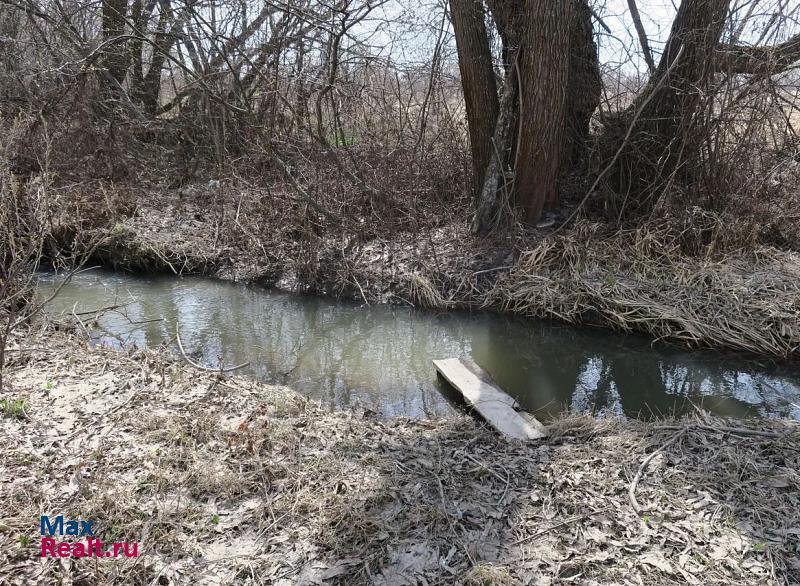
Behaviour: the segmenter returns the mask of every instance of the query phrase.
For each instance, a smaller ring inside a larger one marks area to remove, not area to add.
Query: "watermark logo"
[[[59,558],[70,557],[80,558],[85,557],[138,557],[138,543],[116,542],[105,544],[95,536],[94,521],[65,519],[62,514],[55,517],[45,516],[40,517],[41,549],[41,557],[55,557]]]

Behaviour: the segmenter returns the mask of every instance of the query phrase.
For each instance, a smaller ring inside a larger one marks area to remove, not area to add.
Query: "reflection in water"
[[[454,409],[442,395],[431,359],[469,355],[526,408],[545,418],[565,408],[601,414],[639,416],[687,412],[695,403],[722,415],[800,418],[800,375],[797,370],[757,362],[729,353],[695,352],[652,346],[646,338],[478,313],[437,314],[396,307],[368,307],[199,278],[141,277],[90,271],[76,276],[51,304],[50,312],[85,311],[118,304],[125,306],[102,317],[96,335],[97,342],[145,347],[173,341],[177,322],[187,353],[212,366],[250,362],[249,373],[263,380],[285,383],[322,402],[336,407],[359,405],[385,415],[446,416]],[[40,290],[53,290],[54,275],[41,276]]]

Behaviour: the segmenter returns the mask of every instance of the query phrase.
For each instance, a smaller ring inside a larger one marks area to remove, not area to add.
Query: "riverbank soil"
[[[362,413],[325,411],[285,388],[199,370],[153,351],[120,352],[88,346],[82,338],[44,328],[11,340],[0,435],[3,457],[0,473],[0,583],[9,584],[550,584],[787,584],[800,582],[800,428],[780,421],[725,422],[700,414],[692,420],[651,423],[567,417],[552,424],[549,439],[526,444],[507,442],[468,416],[446,421],[379,420]],[[138,558],[41,558],[40,515],[92,520],[95,537],[106,542],[138,543]]]
[[[350,196],[318,187],[318,199],[306,200],[287,182],[269,181],[259,187],[240,179],[211,180],[173,189],[153,183],[143,187],[96,182],[54,188],[51,257],[79,253],[103,238],[89,261],[123,270],[198,273],[374,303],[399,303],[438,309],[479,308],[638,332],[692,347],[728,348],[781,359],[797,357],[800,346],[800,260],[796,208],[786,191],[779,201],[765,201],[760,209],[714,213],[696,208],[674,210],[629,230],[603,223],[580,221],[562,227],[552,222],[541,228],[511,229],[501,235],[478,237],[468,231],[470,203],[463,198],[436,203],[434,196],[405,201],[397,193],[379,206],[370,197]]]

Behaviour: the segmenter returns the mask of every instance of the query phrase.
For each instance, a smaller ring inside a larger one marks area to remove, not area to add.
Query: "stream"
[[[303,394],[333,408],[361,407],[383,416],[446,417],[457,413],[452,390],[438,380],[431,359],[469,356],[492,375],[500,387],[544,421],[567,408],[604,416],[648,417],[689,412],[697,405],[719,415],[738,417],[776,417],[800,419],[800,369],[733,353],[707,350],[689,351],[653,342],[646,337],[478,312],[434,312],[394,306],[368,306],[198,277],[140,276],[94,270],[77,274],[46,307],[51,315],[86,312],[109,306],[120,306],[102,314],[91,334],[94,343],[120,346],[153,347],[166,342],[179,354],[174,340],[177,324],[186,353],[197,362],[214,367],[251,363],[238,372],[265,381],[289,385]],[[42,273],[38,284],[40,297],[49,296],[60,279],[54,273]]]

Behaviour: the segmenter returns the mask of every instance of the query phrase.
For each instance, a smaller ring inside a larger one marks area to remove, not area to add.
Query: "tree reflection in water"
[[[79,273],[51,306],[51,311],[83,311],[124,302],[125,308],[102,316],[95,342],[153,347],[173,340],[177,322],[186,348],[207,365],[250,363],[249,374],[265,380],[289,384],[314,399],[334,407],[361,406],[385,416],[447,416],[455,411],[438,384],[431,359],[469,355],[526,408],[545,418],[566,408],[604,415],[649,416],[685,412],[697,404],[722,415],[800,418],[800,372],[735,354],[707,351],[693,352],[657,345],[642,337],[480,313],[437,314],[400,307],[368,307],[201,278],[142,277],[100,272]],[[40,288],[53,290],[53,275],[43,274]]]

